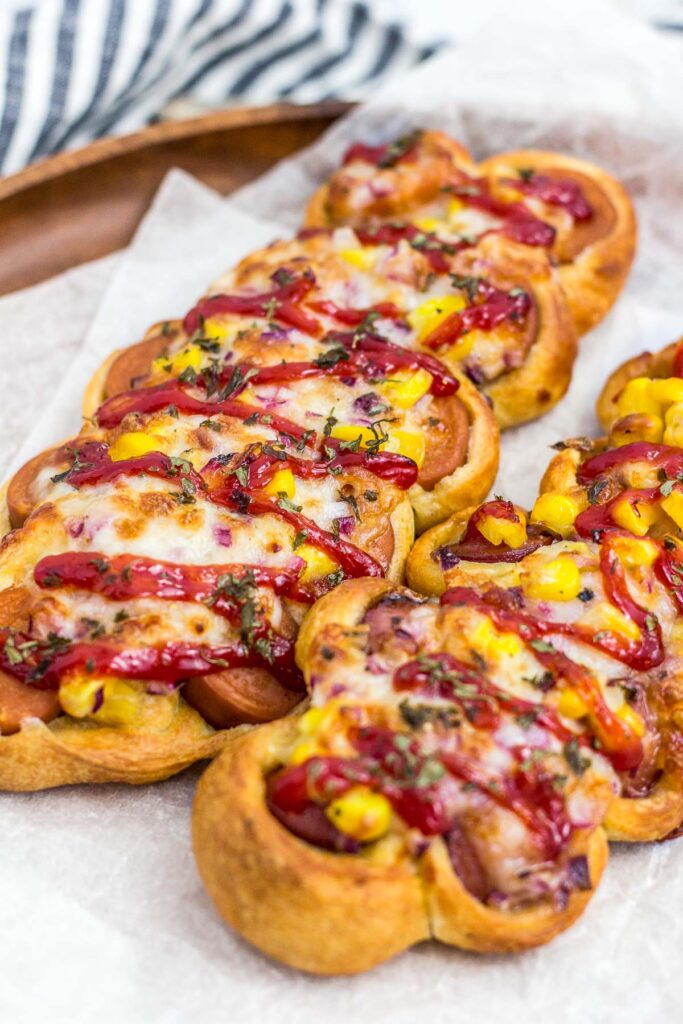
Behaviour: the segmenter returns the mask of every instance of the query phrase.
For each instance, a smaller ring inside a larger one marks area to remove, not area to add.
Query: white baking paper
[[[555,1024],[656,1024],[681,1021],[683,998],[678,972],[683,963],[683,842],[614,850],[605,878],[583,919],[547,948],[515,957],[476,957],[427,943],[362,977],[322,980],[305,976],[267,961],[222,925],[198,881],[189,846],[189,815],[198,767],[174,780],[139,789],[111,786],[2,797],[0,903],[3,913],[3,954],[0,972],[0,1019],[16,1024],[179,1022],[374,1024],[549,1022]],[[637,265],[624,296],[608,319],[585,339],[570,395],[543,420],[505,436],[498,491],[529,502],[554,439],[596,430],[592,402],[607,372],[630,353],[670,341],[683,325],[683,220],[680,211],[683,126],[678,109],[683,92],[678,56],[651,33],[616,15],[594,18],[600,4],[494,4],[477,1],[477,30],[466,47],[407,76],[307,153],[241,195],[243,213],[181,175],[168,180],[142,231],[118,266],[59,405],[48,411],[24,451],[70,432],[76,421],[82,382],[108,347],[134,342],[148,322],[182,313],[224,265],[278,233],[272,223],[253,222],[250,212],[296,224],[306,196],[353,136],[375,137],[420,122],[453,130],[480,155],[513,146],[542,145],[592,157],[621,174],[635,195],[643,233]]]

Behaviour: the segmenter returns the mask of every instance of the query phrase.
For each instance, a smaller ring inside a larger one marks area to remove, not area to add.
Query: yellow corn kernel
[[[292,765],[296,765],[301,764],[313,757],[319,756],[320,750],[316,742],[312,739],[304,739],[297,744],[292,751],[288,763]]]
[[[372,269],[375,263],[376,255],[372,248],[355,248],[341,250],[339,254],[343,260],[356,269],[363,271],[367,271]]]
[[[449,219],[458,219],[458,217],[464,208],[464,204],[462,200],[454,196],[449,202],[447,208],[447,214]]]
[[[146,697],[142,688],[138,685],[121,679],[112,678],[105,680],[102,705],[94,715],[95,720],[107,725],[129,725],[134,723],[140,718]]]
[[[121,679],[115,678],[104,678],[75,673],[60,683],[59,694],[60,704],[66,713],[75,718],[92,717],[103,724],[124,725],[134,723],[140,716],[145,695],[140,687]],[[97,711],[93,711],[99,690],[102,690],[102,701]]]
[[[298,726],[299,732],[305,735],[310,736],[318,732],[325,721],[326,715],[326,708],[311,707],[303,714],[299,720]]]
[[[219,341],[225,340],[230,330],[230,325],[214,318],[209,318],[204,321],[203,332],[204,337]]]
[[[672,491],[669,495],[661,500],[661,507],[664,511],[676,524],[681,529],[683,529],[683,494],[678,491]]]
[[[430,216],[425,216],[423,217],[415,218],[413,222],[419,229],[425,232],[434,232],[441,226],[441,222],[436,217]]]
[[[614,543],[618,546],[619,559],[627,568],[634,568],[640,566],[651,566],[659,555],[659,548],[651,539],[629,538],[615,538]]]
[[[617,404],[620,417],[625,416],[631,413],[640,412],[650,413],[659,416],[661,415],[661,403],[654,398],[652,391],[653,382],[650,378],[640,377],[629,381],[621,393]]]
[[[386,450],[392,452],[400,454],[413,460],[419,469],[423,464],[426,452],[426,444],[424,434],[410,431],[399,428],[390,432],[389,437],[389,442]]]
[[[558,712],[563,716],[572,719],[579,719],[585,716],[588,712],[587,706],[581,697],[572,689],[567,687],[561,693],[557,708]]]
[[[306,566],[302,572],[299,578],[302,582],[309,582],[327,575],[335,571],[338,567],[338,563],[332,559],[323,551],[315,546],[304,543],[296,548],[296,555],[300,557],[306,562]]]
[[[661,517],[660,510],[657,505],[639,501],[631,501],[624,499],[615,504],[611,513],[613,521],[618,525],[639,537],[646,536],[651,526],[655,524]]]
[[[653,398],[663,404],[670,404],[683,402],[683,379],[676,377],[671,378],[653,379],[651,391]]]
[[[494,545],[505,544],[512,548],[518,547],[527,540],[526,517],[522,509],[516,508],[517,522],[509,519],[486,515],[475,525],[484,538]]]
[[[91,715],[95,704],[96,696],[102,685],[102,678],[93,678],[89,676],[84,676],[79,673],[74,673],[63,679],[59,687],[59,699],[61,706],[65,713],[75,718],[83,718]]]
[[[665,416],[665,424],[662,441],[667,444],[677,447],[683,447],[683,403],[677,403],[668,409]]]
[[[556,558],[545,563],[535,564],[523,578],[523,589],[528,596],[540,600],[567,601],[574,599],[582,588],[580,570],[569,555],[561,555]]]
[[[605,630],[622,635],[631,640],[639,640],[641,633],[637,624],[608,601],[604,601],[597,604],[591,611],[581,618],[580,622],[586,625],[593,626],[600,630]]]
[[[523,649],[523,643],[515,633],[509,632],[499,632],[489,619],[483,619],[470,633],[469,640],[474,650],[482,654],[485,658],[503,655],[513,656],[518,654]]]
[[[531,522],[543,525],[565,538],[573,532],[574,522],[580,510],[576,501],[572,498],[558,492],[547,492],[540,495],[533,507],[531,514]]]
[[[116,462],[138,457],[153,451],[162,451],[161,445],[164,440],[158,436],[140,431],[132,431],[120,435],[109,447],[108,453],[111,460]]]
[[[373,791],[367,787],[359,785],[352,788],[340,797],[330,803],[325,812],[329,820],[342,832],[361,842],[369,842],[380,838],[388,831],[391,821],[391,806],[386,797]]]
[[[403,409],[408,409],[415,405],[429,390],[433,379],[431,373],[420,367],[417,371],[408,371],[394,374],[391,382],[384,386],[383,391],[393,406]]]
[[[420,341],[430,334],[446,319],[454,313],[462,311],[467,305],[465,298],[459,295],[445,295],[438,297],[432,298],[425,301],[408,314],[407,319],[410,326],[415,330]]]
[[[645,724],[642,718],[628,703],[624,703],[616,712],[617,715],[637,737],[641,737],[645,734],[646,730]]]
[[[152,366],[153,370],[159,375],[179,376],[185,370],[189,368],[198,369],[201,365],[203,357],[202,352],[197,346],[189,346],[178,353],[170,357],[161,356],[153,361]]]
[[[650,413],[630,413],[616,421],[612,426],[610,433],[610,439],[613,445],[619,447],[637,441],[644,441],[650,443],[659,443],[662,439],[664,424],[660,416]]]
[[[283,493],[290,499],[294,497],[296,489],[296,482],[292,470],[288,467],[277,470],[276,472],[264,489],[266,493],[273,495],[280,495]]]
[[[354,441],[360,438],[360,442],[361,446],[365,446],[370,442],[377,442],[377,434],[370,428],[365,426],[350,424],[337,423],[332,427],[330,436],[343,441]]]

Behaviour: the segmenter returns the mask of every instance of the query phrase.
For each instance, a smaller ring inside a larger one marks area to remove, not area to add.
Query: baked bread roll
[[[599,167],[576,158],[546,151],[522,150],[495,156],[477,164],[463,146],[438,131],[418,131],[381,146],[354,145],[346,152],[342,165],[310,200],[307,223],[322,226],[382,224],[404,219],[458,248],[473,245],[492,232],[505,239],[546,252],[556,267],[578,333],[583,333],[603,318],[620,292],[633,259],[636,241],[636,222],[630,201],[621,184]]]

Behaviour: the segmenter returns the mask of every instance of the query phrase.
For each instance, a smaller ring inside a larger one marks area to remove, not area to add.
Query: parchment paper
[[[0,888],[4,938],[0,986],[0,1018],[9,1022],[235,1022],[398,1022],[543,1022],[618,1024],[680,1021],[683,1008],[679,972],[683,962],[683,842],[629,849],[614,847],[605,880],[579,924],[546,948],[517,957],[475,957],[427,943],[361,978],[325,980],[305,977],[266,961],[221,925],[196,876],[189,847],[189,811],[198,768],[177,779],[137,790],[114,786],[3,797]],[[76,426],[81,384],[107,347],[131,343],[153,319],[182,313],[211,278],[242,253],[279,233],[273,223],[254,222],[248,211],[297,221],[305,195],[351,137],[377,135],[418,122],[453,129],[480,154],[517,145],[544,145],[594,157],[623,176],[636,198],[642,231],[640,255],[625,296],[604,324],[585,339],[570,396],[543,420],[505,437],[498,490],[520,501],[531,501],[552,441],[567,434],[596,431],[592,401],[607,371],[628,354],[669,341],[683,325],[681,182],[683,133],[677,105],[683,95],[680,64],[664,42],[619,16],[602,15],[600,35],[585,3],[549,16],[550,5],[515,4],[486,29],[486,3],[477,3],[482,29],[466,52],[440,59],[404,79],[309,152],[241,195],[242,212],[179,174],[168,181],[130,250],[116,269],[82,351],[56,406],[23,445],[26,454]]]

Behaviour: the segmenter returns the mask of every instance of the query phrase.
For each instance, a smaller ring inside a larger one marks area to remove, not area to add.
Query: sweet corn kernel
[[[158,374],[173,376],[178,376],[185,370],[189,368],[198,369],[201,365],[203,358],[202,352],[197,346],[189,346],[173,356],[169,357],[162,356],[154,360],[152,364],[153,370]]]
[[[330,803],[325,812],[328,818],[339,830],[361,842],[369,842],[377,839],[386,834],[391,822],[391,806],[388,800],[382,795],[374,792],[366,786],[354,786],[343,795]]]
[[[613,445],[618,447],[637,441],[644,441],[650,443],[659,443],[662,439],[664,424],[660,416],[650,413],[630,413],[616,421],[612,426],[610,433],[610,439]]]
[[[651,566],[659,555],[659,548],[652,540],[636,538],[616,538],[615,542],[618,547],[619,557],[625,566],[632,568],[640,566]]]
[[[567,601],[574,599],[582,588],[580,572],[574,561],[567,555],[561,555],[554,559],[540,564],[535,564],[523,578],[523,589],[528,596],[540,600]]]
[[[683,529],[683,493],[676,491],[672,491],[669,495],[661,500],[661,507],[664,511],[676,524],[681,529]]]
[[[661,403],[654,398],[652,391],[653,382],[650,378],[640,377],[629,381],[621,393],[617,404],[620,417],[636,412],[651,413],[655,415],[661,415]]]
[[[515,521],[490,515],[484,515],[476,525],[478,530],[484,538],[494,545],[505,544],[512,548],[518,547],[527,540],[526,517],[521,509],[516,509],[518,519]]]
[[[543,525],[565,538],[572,533],[575,519],[579,512],[579,506],[573,498],[556,492],[547,492],[540,495],[533,507],[531,514],[531,522]]]
[[[509,632],[499,632],[489,619],[483,619],[470,634],[469,639],[474,650],[479,652],[485,657],[494,657],[502,655],[515,656],[523,649],[523,643],[515,633]]]
[[[134,723],[140,716],[145,695],[140,687],[121,679],[109,678],[104,680],[100,677],[95,678],[77,673],[62,681],[59,690],[60,704],[66,713],[75,718],[92,717],[103,724],[124,725]],[[95,711],[99,692],[103,691],[100,707]]]
[[[141,431],[132,431],[120,435],[109,447],[108,453],[111,460],[116,462],[139,457],[153,451],[162,451],[160,446],[163,441],[159,436]]]
[[[588,707],[580,696],[572,689],[567,687],[561,693],[557,709],[562,716],[572,719],[579,719],[585,716],[588,712]]]
[[[419,229],[425,232],[434,232],[441,226],[441,222],[436,217],[430,216],[425,216],[423,217],[415,218],[413,222]]]
[[[61,706],[65,713],[75,718],[83,718],[92,714],[95,705],[98,692],[102,687],[102,679],[74,674],[62,679],[59,688],[59,698]]]
[[[383,390],[392,405],[404,409],[408,409],[415,405],[429,390],[433,379],[431,373],[420,367],[417,371],[410,371],[394,374],[391,382],[384,386]]]
[[[356,269],[363,271],[367,271],[373,268],[376,259],[376,255],[371,248],[355,248],[341,250],[339,254],[343,260]]]
[[[640,630],[636,623],[608,601],[603,601],[598,604],[579,621],[583,624],[595,627],[599,630],[604,630],[625,636],[626,638],[634,641],[640,639]]]
[[[611,513],[613,521],[618,525],[639,537],[646,536],[651,526],[661,519],[660,508],[655,504],[624,499],[615,504]]]
[[[683,402],[683,379],[675,377],[660,379],[653,379],[651,391],[653,398],[663,404],[670,404]]]
[[[325,720],[326,708],[312,707],[307,710],[299,719],[298,728],[300,733],[310,736],[319,731]]]
[[[399,428],[390,432],[389,437],[389,442],[387,446],[387,451],[400,454],[413,460],[419,469],[423,464],[426,452],[426,444],[424,434],[410,431]]]
[[[642,718],[628,703],[624,703],[616,712],[617,715],[637,737],[641,737],[645,734],[646,730],[645,724]]]
[[[453,220],[453,219],[457,220],[460,214],[464,208],[464,204],[462,200],[454,196],[449,202],[447,208],[447,214],[449,219]]]
[[[296,555],[300,557],[306,562],[306,566],[303,570],[299,578],[303,582],[308,582],[330,574],[338,568],[338,563],[332,559],[323,551],[315,546],[304,543],[296,549]]]
[[[432,298],[425,301],[408,314],[407,319],[410,326],[415,330],[420,341],[430,334],[445,320],[454,313],[462,311],[467,305],[465,298],[459,295],[445,295],[438,297]]]
[[[277,471],[264,489],[266,493],[273,495],[280,495],[283,493],[290,499],[294,497],[296,489],[296,482],[291,468],[282,468]]]
[[[306,739],[299,742],[293,749],[288,764],[295,765],[301,764],[313,757],[319,756],[320,752],[318,745],[313,739]]]
[[[667,444],[677,447],[683,447],[683,403],[677,403],[668,409],[665,416],[665,426],[662,440]]]
[[[105,680],[102,705],[93,717],[98,721],[104,724],[115,725],[127,725],[135,723],[141,716],[145,699],[145,693],[140,686],[121,679],[112,678]]]
[[[370,428],[365,426],[350,424],[337,423],[332,427],[330,436],[337,439],[348,442],[360,439],[361,446],[365,446],[370,442],[377,442],[377,434]]]
[[[225,340],[229,333],[230,329],[230,325],[214,318],[209,318],[204,321],[203,331],[203,335],[208,338],[219,341]]]

